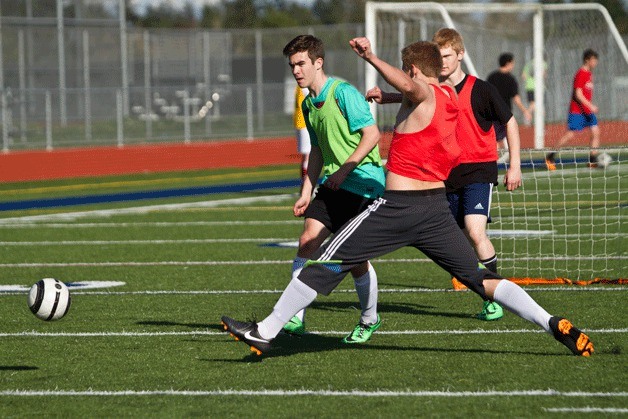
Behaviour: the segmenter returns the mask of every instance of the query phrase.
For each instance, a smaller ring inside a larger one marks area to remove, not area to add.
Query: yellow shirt
[[[308,93],[307,89],[302,89],[297,85],[295,89],[295,107],[293,116],[294,120],[294,125],[297,130],[301,129],[306,128],[306,124],[302,110],[302,103],[305,97]]]

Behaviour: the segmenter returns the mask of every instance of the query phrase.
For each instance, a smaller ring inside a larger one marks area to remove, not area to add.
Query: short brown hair
[[[585,62],[591,58],[598,58],[598,54],[595,50],[588,48],[583,53],[583,62]]]
[[[438,77],[443,65],[439,47],[435,42],[420,41],[409,45],[402,49],[402,61],[404,68],[408,68],[413,65],[420,69],[423,74],[428,77]]]
[[[320,58],[324,59],[325,53],[323,43],[320,39],[310,35],[299,35],[292,40],[284,47],[283,52],[284,56],[288,57],[300,52],[307,52],[312,64],[316,59]]]
[[[450,28],[440,28],[434,35],[432,41],[436,43],[440,49],[450,46],[457,54],[465,50],[464,45],[463,37],[454,29]]]

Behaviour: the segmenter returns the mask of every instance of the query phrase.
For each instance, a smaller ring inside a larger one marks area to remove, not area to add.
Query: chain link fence
[[[19,16],[2,16],[0,20],[0,70],[2,145],[3,151],[98,145],[121,145],[138,143],[208,141],[222,139],[247,139],[293,135],[292,112],[294,82],[282,50],[284,45],[296,35],[307,33],[320,37],[326,44],[325,70],[328,74],[347,80],[363,91],[370,87],[365,85],[365,65],[348,46],[348,39],[364,35],[364,24],[247,30],[205,30],[145,29],[128,26],[124,18],[104,18],[90,14],[89,7],[75,9],[73,18],[59,19],[58,15],[37,15],[46,0],[28,0],[31,7]],[[531,57],[531,34],[528,41],[513,38],[508,30],[493,31],[462,22],[466,43],[482,78],[497,67],[497,56],[504,51],[514,52],[519,66],[514,72],[518,76],[524,63]],[[549,57],[548,91],[546,119],[550,122],[564,122],[569,83],[581,59],[582,45],[571,48],[560,48]],[[600,115],[622,120],[628,120],[628,76],[625,72],[625,64],[617,54],[604,54],[596,80],[597,96],[608,105]],[[444,25],[435,21],[433,28],[416,33],[407,28],[407,42],[420,38],[429,40],[432,32]],[[390,37],[392,45],[380,47],[382,54],[398,55],[397,34]],[[399,32],[399,23],[395,20],[393,33]],[[523,84],[520,80],[520,94],[524,97]]]
[[[79,146],[229,139],[246,139],[293,135],[292,116],[294,80],[282,51],[284,45],[298,34],[307,33],[320,37],[326,44],[325,67],[328,74],[344,79],[364,89],[364,65],[348,47],[348,39],[363,35],[363,25],[318,26],[302,28],[217,31],[207,30],[144,29],[129,27],[114,19],[57,19],[53,17],[5,17],[1,21],[2,129],[3,151]]]

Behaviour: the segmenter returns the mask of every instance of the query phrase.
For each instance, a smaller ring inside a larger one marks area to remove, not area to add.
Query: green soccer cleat
[[[503,317],[503,309],[498,303],[490,301],[484,301],[483,307],[482,311],[475,316],[480,320],[489,321],[497,320]]]
[[[288,333],[291,334],[297,335],[301,335],[305,334],[305,327],[304,322],[302,322],[300,318],[296,316],[294,316],[288,323],[284,325],[283,330]]]
[[[376,323],[372,324],[365,324],[361,322],[357,325],[351,333],[341,340],[344,343],[349,344],[364,343],[368,341],[373,333],[381,326],[381,320],[378,314]]]

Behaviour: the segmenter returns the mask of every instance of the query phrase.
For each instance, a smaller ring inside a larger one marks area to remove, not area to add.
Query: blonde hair
[[[436,43],[440,49],[445,48],[449,46],[457,53],[465,51],[463,37],[455,29],[449,28],[440,28],[434,35],[432,41]]]

